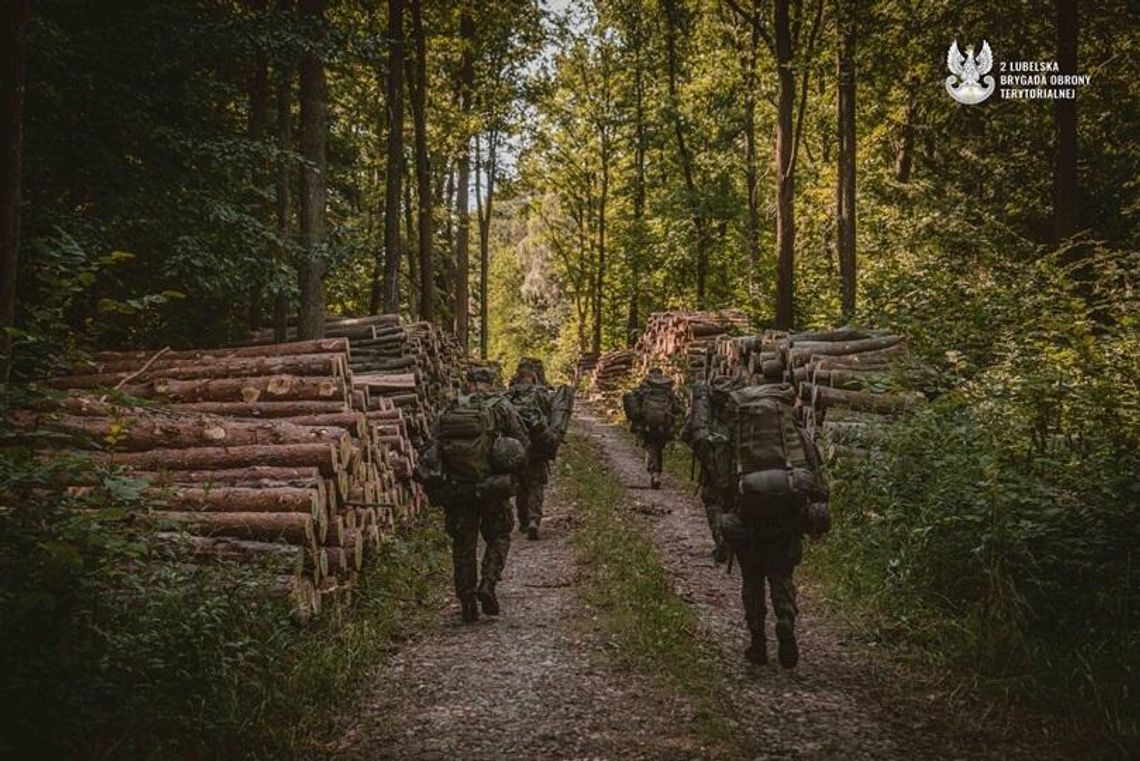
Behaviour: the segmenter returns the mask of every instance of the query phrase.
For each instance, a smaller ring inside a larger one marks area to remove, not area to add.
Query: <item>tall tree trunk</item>
[[[898,145],[894,169],[895,179],[900,183],[908,183],[912,172],[915,131],[914,123],[917,117],[918,81],[908,80],[906,87],[907,104],[903,123],[901,127],[901,135]]]
[[[849,321],[854,317],[856,301],[856,218],[855,199],[856,177],[856,92],[854,59],[856,39],[854,12],[853,4],[847,4],[845,9],[847,17],[841,20],[842,39],[838,63],[838,168],[837,203],[838,254],[842,285],[842,310],[845,318]]]
[[[419,310],[420,318],[427,321],[435,320],[433,236],[431,173],[427,142],[426,109],[427,76],[426,71],[426,40],[422,17],[422,0],[411,0],[410,5],[414,46],[413,61],[413,73],[408,82],[413,114],[415,162],[418,202]]]
[[[403,0],[388,0],[388,54],[386,96],[387,126],[387,153],[384,228],[384,244],[382,302],[384,312],[395,314],[399,312],[400,226],[401,184],[403,173],[403,83],[404,59]]]
[[[326,241],[327,160],[326,155],[327,133],[327,84],[321,50],[325,40],[324,17],[327,0],[299,0],[300,13],[307,27],[310,47],[301,57],[300,71],[301,155],[305,162],[301,169],[300,186],[300,232],[303,251],[300,266],[300,306],[298,338],[304,340],[323,337],[326,312],[325,276],[327,272]]]
[[[1077,231],[1079,216],[1079,192],[1077,170],[1077,105],[1075,99],[1059,99],[1054,102],[1054,118],[1056,138],[1055,168],[1053,193],[1054,213],[1054,238],[1058,243],[1070,237]],[[1077,74],[1078,12],[1078,0],[1056,0],[1056,29],[1057,61],[1061,75]]]
[[[684,125],[681,115],[678,88],[679,69],[680,65],[677,52],[678,15],[680,11],[675,0],[667,0],[664,4],[666,12],[666,31],[669,105],[686,192],[696,236],[696,303],[698,310],[705,307],[707,268],[707,244],[706,225],[694,177],[692,157],[686,139]]]
[[[250,140],[259,143],[265,140],[269,122],[269,96],[270,90],[268,66],[268,58],[264,50],[259,48],[255,54],[248,87],[249,108],[247,126],[247,133]],[[260,265],[254,274],[250,288],[247,321],[251,332],[261,328],[263,315],[266,267]],[[261,190],[265,176],[264,168],[259,166],[250,175],[251,190]],[[271,213],[258,193],[259,218],[268,227]],[[256,14],[265,10],[265,0],[250,0],[249,6]]]
[[[602,342],[602,328],[604,317],[604,302],[607,267],[606,257],[607,211],[609,180],[609,150],[606,139],[603,135],[601,154],[602,172],[598,202],[598,257],[594,296],[594,307],[595,317],[592,341],[595,353],[600,353]]]
[[[630,257],[631,284],[626,331],[627,346],[631,347],[636,343],[639,332],[640,319],[639,315],[641,258],[645,247],[645,214],[646,192],[645,174],[646,140],[644,105],[644,78],[642,54],[643,41],[639,31],[636,42],[634,87],[635,91],[635,169],[633,203],[634,249]]]
[[[455,257],[450,254],[456,250],[453,214],[455,203],[455,169],[453,161],[449,159],[442,195],[442,206],[444,213],[444,244],[448,255],[442,257],[442,263],[439,280],[440,291],[448,296],[441,301],[442,317],[442,324],[454,326],[456,319],[455,315],[456,269]]]
[[[4,104],[0,119],[0,390],[0,404],[7,407],[9,379],[12,361],[12,339],[7,329],[15,326],[20,237],[23,142],[23,120],[25,81],[26,39],[25,35],[30,12],[30,0],[5,0],[2,5],[5,19],[0,26],[0,101]]]
[[[456,246],[455,331],[460,345],[466,351],[469,340],[469,221],[470,159],[470,136],[464,133],[459,149],[457,165],[456,211],[457,219]],[[474,22],[469,9],[465,7],[461,14],[460,27],[461,56],[458,77],[460,113],[466,118],[471,110],[474,81]]]
[[[794,254],[795,232],[794,214],[793,113],[795,106],[795,81],[793,67],[792,34],[789,15],[789,0],[775,0],[774,28],[778,84],[777,104],[778,108],[775,148],[776,190],[776,246],[777,250],[776,329],[789,330],[794,322]]]
[[[746,240],[748,261],[748,291],[750,299],[754,301],[759,295],[760,225],[759,175],[757,157],[757,145],[755,120],[757,68],[760,37],[760,23],[759,10],[754,0],[750,25],[749,46],[743,57],[744,71],[744,108],[743,123],[745,143],[745,176],[747,196]]]
[[[406,252],[406,259],[408,270],[408,282],[413,285],[419,282],[418,277],[418,257],[411,255],[410,248],[412,241],[416,240],[415,212],[412,195],[412,183],[410,163],[405,156],[401,163],[403,168],[402,181],[404,224],[405,233],[401,243],[401,250]],[[409,286],[407,302],[409,315],[413,316],[418,314],[418,288]]]
[[[276,143],[275,190],[277,234],[281,242],[278,252],[279,264],[283,265],[288,259],[287,243],[291,235],[291,163],[289,154],[292,150],[293,134],[291,103],[291,74],[283,65],[276,73]],[[274,298],[274,340],[279,343],[286,341],[289,310],[289,295],[287,289],[278,283]]]
[[[482,168],[477,169],[477,196],[480,238],[479,242],[480,256],[480,355],[484,359],[488,358],[489,330],[488,320],[489,316],[489,235],[497,170],[497,152],[499,137],[497,129],[491,129],[488,133],[488,141],[486,171],[486,194],[484,203],[479,185]],[[481,156],[477,163],[482,164]]]

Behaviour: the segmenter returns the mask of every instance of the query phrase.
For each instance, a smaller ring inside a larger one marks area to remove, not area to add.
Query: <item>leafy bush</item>
[[[937,402],[876,434],[878,454],[839,457],[833,469],[835,531],[816,563],[839,597],[863,604],[879,633],[930,646],[926,652],[956,660],[1022,696],[1078,708],[1078,717],[1134,741],[1138,734],[1140,627],[1133,612],[1140,601],[1140,567],[1133,556],[1140,537],[1140,392],[1133,379],[1140,376],[1140,354],[1132,292],[1127,286],[1136,276],[1135,256],[1098,250],[1066,266],[1060,254],[1025,265],[1018,277],[994,283],[981,292],[985,329],[968,335],[969,352],[950,351],[938,362],[947,393]]]
[[[138,497],[142,482],[74,458],[46,465],[10,454],[0,459],[0,491],[7,505],[0,513],[0,705],[0,756],[26,758],[284,758],[304,756],[330,730],[339,710],[368,681],[361,678],[400,627],[404,612],[445,580],[446,541],[436,526],[417,530],[386,545],[385,556],[361,577],[354,609],[330,612],[302,631],[290,622],[285,604],[266,594],[262,569],[229,563],[199,565],[154,539],[135,519],[148,507]],[[51,484],[68,481],[91,484],[79,493],[51,492]]]

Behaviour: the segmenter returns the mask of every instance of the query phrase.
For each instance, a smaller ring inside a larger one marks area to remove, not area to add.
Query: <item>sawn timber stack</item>
[[[398,523],[408,520],[428,503],[421,489],[410,479],[416,456],[408,421],[396,401],[355,378],[347,337],[293,343],[178,352],[103,352],[72,374],[48,381],[67,395],[13,415],[13,422],[26,431],[55,432],[64,448],[88,450],[94,459],[124,467],[150,482],[145,493],[158,508],[144,515],[164,540],[184,546],[196,559],[272,560],[271,567],[291,569],[287,580],[273,579],[268,587],[289,595],[299,618],[311,616],[332,598],[349,596],[364,562]],[[140,407],[107,401],[100,390],[112,387],[155,404]]]

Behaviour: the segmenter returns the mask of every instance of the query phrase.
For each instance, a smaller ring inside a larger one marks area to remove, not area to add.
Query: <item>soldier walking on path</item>
[[[431,501],[445,509],[445,528],[452,541],[455,590],[461,605],[463,622],[472,623],[478,619],[480,603],[485,615],[499,615],[500,609],[495,590],[502,574],[509,551],[513,520],[509,499],[517,492],[518,474],[525,470],[528,439],[524,425],[516,409],[504,395],[493,391],[494,375],[489,368],[475,367],[468,372],[468,393],[458,398],[440,417],[436,438],[424,449],[414,475],[424,486]],[[481,575],[478,568],[477,545],[480,534],[485,542]]]
[[[755,664],[767,664],[765,581],[776,621],[775,627],[780,665],[794,669],[800,657],[794,628],[797,612],[794,570],[802,558],[802,539],[805,534],[818,538],[830,528],[826,505],[828,492],[822,478],[818,451],[794,419],[795,390],[786,384],[750,385],[728,383],[716,386],[699,385],[694,389],[692,409],[686,435],[702,467],[702,483],[713,499],[705,501],[719,508],[714,536],[722,542],[739,562],[742,575],[742,599],[751,642],[744,655]]]
[[[516,501],[519,529],[525,532],[529,540],[537,540],[543,513],[544,492],[549,479],[549,461],[552,454],[549,450],[551,403],[551,391],[539,381],[538,371],[532,361],[524,359],[520,362],[507,395],[518,411],[530,438],[527,467],[521,475]]]
[[[646,468],[650,476],[650,484],[653,489],[659,489],[664,447],[674,438],[678,422],[684,414],[684,407],[674,390],[672,379],[665,376],[661,369],[655,367],[650,370],[647,376],[637,388],[627,393],[623,398],[623,407],[633,433],[637,434],[646,452]]]

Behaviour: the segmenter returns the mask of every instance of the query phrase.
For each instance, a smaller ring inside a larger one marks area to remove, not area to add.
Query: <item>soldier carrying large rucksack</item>
[[[742,596],[751,642],[745,657],[757,664],[767,663],[765,585],[767,579],[775,616],[779,661],[786,669],[798,664],[798,647],[795,635],[796,599],[793,571],[802,558],[802,538],[805,534],[819,537],[830,528],[826,507],[828,491],[822,477],[819,452],[795,420],[795,391],[787,384],[748,385],[738,382],[695,386],[686,437],[702,466],[702,496],[718,508],[713,533],[740,563],[742,575]]]
[[[445,528],[452,541],[455,590],[461,604],[463,621],[470,623],[478,620],[480,603],[486,615],[498,615],[500,608],[495,592],[508,555],[513,521],[509,500],[517,492],[519,475],[526,468],[528,439],[524,425],[513,405],[501,394],[492,392],[493,375],[490,369],[476,367],[468,372],[468,394],[459,397],[442,414],[437,424],[435,437],[422,452],[414,476],[424,487],[431,502],[444,508],[446,513]],[[485,539],[481,578],[477,565],[477,545],[480,534]]]
[[[553,392],[540,381],[538,368],[531,360],[525,359],[520,362],[507,396],[519,412],[529,437],[528,465],[521,475],[516,501],[519,528],[532,540],[538,539],[539,526],[543,516],[544,489],[549,479],[549,464],[554,458],[565,433],[573,406],[573,390],[565,386]]]
[[[662,471],[662,459],[664,447],[675,437],[677,425],[684,412],[683,405],[673,389],[673,380],[663,374],[660,368],[652,368],[639,386],[623,395],[623,407],[633,433],[638,435],[646,452],[646,467],[650,476],[651,488],[656,489],[660,487],[660,475]]]

